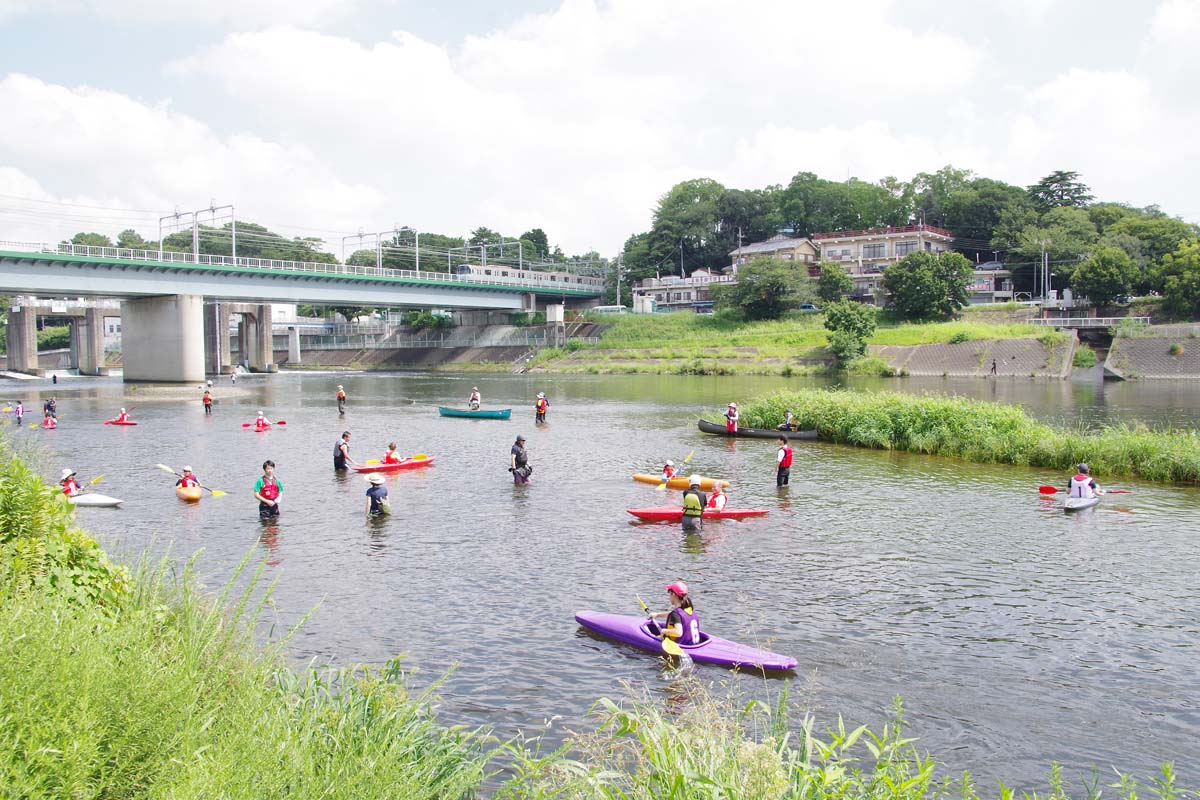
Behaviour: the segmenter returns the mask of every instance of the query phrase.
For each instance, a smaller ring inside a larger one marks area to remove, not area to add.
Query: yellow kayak
[[[647,474],[633,474],[633,480],[644,483],[653,484],[657,485],[662,483],[661,475]],[[667,483],[668,487],[674,489],[685,489],[689,488],[689,476],[671,478]],[[707,491],[711,490],[718,479],[704,477],[701,481],[701,489]],[[729,481],[722,480],[718,481],[723,488],[730,486]]]
[[[202,494],[202,490],[199,486],[193,487],[188,487],[176,486],[175,491],[180,500],[187,502],[197,502],[201,500]]]

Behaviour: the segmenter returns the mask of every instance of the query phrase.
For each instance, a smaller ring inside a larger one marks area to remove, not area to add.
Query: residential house
[[[819,258],[819,252],[817,246],[810,239],[793,237],[780,233],[762,242],[752,243],[738,248],[730,253],[732,267],[735,274],[738,267],[755,257],[764,256],[783,261],[797,262],[803,264],[815,264]]]
[[[633,288],[635,313],[641,310],[674,311],[679,310],[691,310],[702,313],[712,310],[713,302],[709,288],[715,284],[729,284],[735,282],[735,276],[722,274],[704,269],[698,269],[685,279],[674,275],[640,280]]]

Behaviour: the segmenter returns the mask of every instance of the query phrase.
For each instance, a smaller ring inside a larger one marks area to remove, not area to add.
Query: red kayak
[[[658,507],[635,509],[627,509],[628,513],[642,520],[664,522],[681,522],[683,514],[683,506],[664,506]],[[721,511],[706,508],[703,513],[703,519],[739,519],[750,517],[764,516],[768,513],[768,509],[735,509],[727,508]]]
[[[105,425],[132,426],[138,425],[137,421],[128,420],[122,421],[115,419],[103,421],[104,426]]]
[[[360,473],[381,472],[394,472],[425,467],[431,465],[435,459],[434,455],[423,458],[407,458],[399,462],[352,466],[353,470]]]

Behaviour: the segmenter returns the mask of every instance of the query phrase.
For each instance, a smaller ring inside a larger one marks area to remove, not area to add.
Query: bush
[[[971,340],[971,334],[965,330],[961,330],[954,333],[949,339],[949,344],[956,344],[965,343]]]
[[[1085,345],[1080,345],[1075,351],[1072,362],[1074,367],[1084,369],[1094,367],[1098,361],[1095,351]]]
[[[836,359],[839,364],[845,365],[863,355],[866,350],[866,341],[847,331],[834,331],[828,335],[828,350]]]
[[[37,332],[37,344],[39,350],[44,350],[61,349],[70,347],[70,326],[66,325],[60,326],[48,326]]]
[[[428,311],[412,311],[406,316],[405,321],[410,327],[417,331],[425,329],[436,330],[448,329],[454,326],[451,316],[440,314],[434,314]]]
[[[1168,351],[1171,356],[1180,356],[1185,353],[1185,349],[1183,344],[1179,343],[1172,343],[1169,348]]]

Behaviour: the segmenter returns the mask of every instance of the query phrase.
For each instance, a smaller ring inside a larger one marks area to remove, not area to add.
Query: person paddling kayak
[[[478,387],[473,387],[468,402],[470,410],[479,410],[481,403],[481,396]]]
[[[349,431],[344,431],[339,439],[335,444],[333,455],[334,467],[335,471],[342,471],[347,469],[347,465],[356,466],[358,465],[350,455],[349,446],[351,435]]]
[[[673,460],[667,460],[662,471],[662,482],[665,483],[677,475]]]
[[[125,423],[130,421],[126,408],[122,407],[117,417],[114,421],[118,423]]]
[[[786,436],[780,436],[777,440],[779,444],[777,452],[777,489],[788,485],[790,478],[790,470],[793,460],[793,449],[789,444]]]
[[[186,488],[199,487],[200,483],[195,475],[194,475],[190,466],[182,466],[182,475],[176,483],[176,487]]]
[[[271,519],[280,516],[279,502],[281,498],[282,484],[275,475],[275,463],[268,459],[263,464],[263,474],[257,481],[254,487],[254,497],[259,500],[259,513],[260,519]]]
[[[258,411],[254,424],[254,430],[259,432],[268,430],[271,424],[264,416],[264,412]]]
[[[730,402],[724,415],[726,419],[726,432],[733,434],[737,432],[738,422],[738,408],[736,402]]]
[[[1095,481],[1090,475],[1090,469],[1087,463],[1079,463],[1077,467],[1077,474],[1069,480],[1067,488],[1069,498],[1076,498],[1091,499],[1105,494],[1105,490],[1099,487]]]
[[[722,481],[714,481],[712,494],[710,495],[705,508],[714,510],[718,512],[723,511],[727,502],[727,497],[722,487]]]
[[[663,638],[670,638],[680,645],[693,645],[701,643],[700,634],[699,619],[690,596],[687,585],[680,580],[666,586],[672,610],[665,612],[657,612],[650,614],[650,619],[666,619],[666,624],[662,629]]]
[[[684,491],[682,500],[683,506],[682,526],[684,532],[693,532],[703,527],[703,511],[708,502],[705,493],[701,491],[702,479],[700,475],[692,475],[689,479],[689,488]]]
[[[513,475],[515,484],[527,484],[532,473],[532,467],[528,465],[528,456],[524,446],[526,440],[524,436],[518,435],[510,451],[510,465],[509,470]]]
[[[76,472],[68,468],[64,468],[59,482],[63,493],[69,497],[77,495],[81,493],[82,489],[76,480]]]
[[[537,401],[535,405],[535,423],[544,423],[547,410],[549,406],[548,400],[544,392],[539,392],[537,396]]]
[[[395,442],[390,442],[387,450],[382,459],[382,463],[386,464],[399,463],[402,459],[399,458],[397,454],[397,446]]]
[[[339,414],[345,414],[346,394],[342,385],[337,385],[336,401]]]
[[[366,492],[366,512],[368,516],[379,516],[389,513],[388,490],[384,483],[384,477],[376,472],[366,477],[370,485]]]
[[[44,419],[41,426],[45,429],[53,429],[57,427],[56,418],[52,415],[46,412]]]

